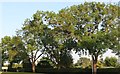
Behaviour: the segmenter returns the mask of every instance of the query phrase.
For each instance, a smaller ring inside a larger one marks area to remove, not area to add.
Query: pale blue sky
[[[114,2],[118,2],[120,0],[0,0],[0,2],[77,2],[90,1],[94,1],[107,2],[111,2],[109,1]]]
[[[23,23],[26,18],[30,18],[37,10],[41,10],[45,11],[49,10],[50,11],[54,11],[56,12],[62,8],[64,8],[68,6],[70,6],[76,4],[81,4],[77,2],[49,2],[51,3],[47,2],[29,2],[31,3],[27,2],[21,2],[23,3],[19,2],[8,2],[6,3],[2,3],[2,12],[1,10],[2,14],[2,25],[0,26],[2,29],[2,31],[0,33],[2,37],[6,35],[11,35],[9,36],[14,35],[15,35],[15,33],[16,29],[20,29]]]
[[[120,0],[0,0],[0,38],[5,36],[7,35],[11,35],[9,36],[15,35],[15,33],[16,29],[20,29],[23,23],[26,18],[30,18],[37,10],[41,10],[46,11],[46,10],[53,11],[57,12],[59,10],[68,6],[69,6],[82,3],[86,1],[93,1],[108,2],[117,2]]]
[[[44,1],[36,0],[36,3],[35,1],[34,3],[35,0],[0,0],[0,38],[4,37],[4,36],[8,35],[10,36],[15,35],[15,32],[16,30],[21,28],[23,23],[26,18],[28,18],[32,17],[33,14],[38,10],[48,11],[46,10],[58,12],[58,10],[59,10],[68,6],[70,6],[82,3],[85,1],[93,1],[108,2],[117,2],[120,0],[80,0],[82,1],[78,0],[42,0]],[[74,54],[73,57],[75,58],[75,62],[78,58],[78,56]],[[108,54],[112,55],[109,51],[106,55],[105,53],[105,56],[110,55]]]

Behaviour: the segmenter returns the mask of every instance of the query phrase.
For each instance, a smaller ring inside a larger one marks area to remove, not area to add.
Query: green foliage
[[[113,31],[117,29],[114,27],[118,27],[118,10],[118,6],[116,5],[100,3],[101,2],[89,2],[91,3],[85,2],[84,4],[76,5],[72,6],[68,8],[65,8],[59,11],[58,15],[56,15],[60,18],[57,18],[57,22],[60,24],[57,26],[56,27],[59,32],[60,33],[64,35],[61,35],[65,38],[73,38],[77,42],[77,46],[72,48],[72,49],[76,50],[77,53],[81,52],[81,50],[88,50],[90,55],[92,55],[93,65],[97,64],[97,62],[98,56],[102,54],[107,51],[107,49],[111,48],[111,45],[113,45],[112,49],[118,45],[118,43],[116,43],[118,36],[115,34],[113,34]],[[111,41],[114,39],[116,41]],[[94,65],[93,67],[95,67]],[[95,71],[95,68],[94,69]]]
[[[3,57],[2,55],[3,60],[2,58],[3,61],[7,60],[10,61],[17,60],[18,58],[14,58],[17,57],[18,57],[17,55],[19,55],[19,58],[20,59],[20,56],[23,56],[25,54],[21,55],[20,54],[24,52],[23,50],[24,50],[23,44],[20,38],[21,37],[16,36],[12,37],[8,36],[4,36],[6,37],[2,38],[1,44],[2,52]],[[18,60],[20,61],[22,60]]]
[[[53,68],[53,64],[51,60],[50,59],[46,57],[42,57],[37,65],[37,69],[39,70],[41,68]]]
[[[54,64],[57,68],[68,68],[72,66],[73,60],[71,54],[71,50],[74,50],[79,53],[82,50],[88,50],[90,55],[92,55],[92,59],[95,65],[97,62],[98,56],[102,54],[107,51],[108,48],[119,54],[119,38],[120,34],[118,28],[119,30],[119,24],[118,11],[119,13],[118,7],[120,6],[115,5],[102,3],[98,2],[89,2],[91,3],[85,2],[84,4],[76,5],[74,5],[68,8],[61,9],[58,13],[46,11],[47,12],[42,11],[38,11],[34,14],[33,15],[31,19],[26,19],[21,30],[17,31],[17,36],[12,37],[6,36],[2,39],[0,46],[2,48],[3,60],[9,59],[11,61],[17,62],[22,60],[24,61],[27,59],[29,59],[32,65],[33,71],[34,73],[35,69],[35,63],[42,55],[46,55]],[[82,63],[79,64],[84,67],[88,66],[83,61],[83,65]],[[99,61],[98,63],[98,67],[101,67],[102,65]],[[88,63],[88,59],[81,59],[83,60],[87,63]],[[111,65],[115,66],[113,63]]]
[[[60,57],[60,62],[61,68],[68,68],[72,67],[73,61],[72,55],[69,53],[62,53]]]
[[[10,49],[11,49],[9,45],[11,40],[12,39],[8,36],[7,36],[1,39],[1,46],[0,46],[2,50],[2,61],[4,61],[8,59],[8,54],[4,52],[7,52],[9,48]]]
[[[116,53],[118,56],[120,53],[120,37],[119,39],[120,35],[120,31],[119,33],[120,29],[120,27],[118,25],[112,32],[109,37],[111,41],[111,44],[110,49],[112,49],[114,53]]]
[[[117,62],[116,68],[120,68],[120,64],[118,63]]]
[[[83,68],[90,68],[91,66],[91,60],[89,58],[81,57],[77,62],[75,65],[75,66]]]
[[[98,69],[99,68],[103,68],[104,67],[104,63],[102,61],[98,61],[97,64]]]
[[[23,67],[22,64],[14,63],[13,62],[12,68],[16,68],[16,69],[21,67],[22,68]]]
[[[26,72],[32,72],[32,65],[29,59],[27,59],[23,61],[23,70]]]
[[[106,57],[104,61],[106,66],[111,67],[116,67],[117,65],[117,58],[113,57],[108,58],[110,57]]]

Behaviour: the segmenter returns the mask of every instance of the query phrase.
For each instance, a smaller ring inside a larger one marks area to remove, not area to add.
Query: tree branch
[[[35,61],[45,52],[43,52],[33,61]]]
[[[36,58],[37,52],[40,50],[38,49],[35,54],[35,58]]]

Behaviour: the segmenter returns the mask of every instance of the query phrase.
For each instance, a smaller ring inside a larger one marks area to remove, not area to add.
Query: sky
[[[68,6],[70,6],[74,4],[80,4],[77,2],[72,3],[74,2],[64,2],[66,3],[62,2],[49,2],[51,3],[47,2],[39,2],[41,3],[37,2],[29,2],[31,3],[27,2],[21,2],[23,3],[19,2],[4,2],[6,3],[2,3],[2,12],[1,10],[2,16],[1,14],[2,18],[2,23],[0,27],[2,28],[2,31],[0,31],[0,34],[3,34],[1,35],[0,36],[4,37],[4,36],[8,35],[12,36],[10,35],[15,35],[15,32],[16,30],[21,28],[23,23],[25,22],[23,21],[27,18],[31,18],[34,13],[38,10],[49,11],[54,11],[56,12],[62,8],[64,8]]]
[[[68,7],[74,5],[78,4],[83,3],[86,1],[88,2],[93,1],[106,2],[110,3],[108,2],[117,2],[120,0],[0,0],[0,39],[5,36],[7,35],[9,36],[13,36],[15,35],[15,31],[19,29],[21,29],[22,25],[23,24],[25,19],[27,18],[31,18],[32,16],[37,10],[50,11],[58,12],[59,10],[68,6]],[[74,54],[73,56],[76,60],[77,59],[80,57]],[[111,54],[110,51],[106,54],[105,55],[105,56],[109,55],[113,55],[115,54]]]

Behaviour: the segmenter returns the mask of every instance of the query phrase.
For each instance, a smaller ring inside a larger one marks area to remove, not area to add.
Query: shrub
[[[110,57],[106,57],[104,61],[106,66],[111,67],[116,67],[117,63],[117,58],[113,57],[108,58]]]
[[[26,72],[32,72],[32,65],[30,61],[28,60],[26,61],[24,61],[23,64],[23,70]]]

